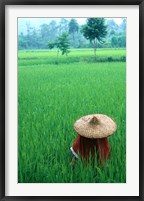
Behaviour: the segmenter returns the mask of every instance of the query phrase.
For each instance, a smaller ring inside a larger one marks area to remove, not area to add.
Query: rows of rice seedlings
[[[18,62],[19,66],[30,66],[34,65],[34,66],[48,64],[55,64],[59,63],[60,64],[65,63],[70,64],[68,63],[83,62],[99,62],[125,61],[126,59],[125,55],[126,53],[126,49],[97,49],[97,52],[96,61],[95,61],[93,49],[84,49],[80,51],[81,50],[74,50],[72,49],[68,56],[64,55],[59,55],[59,59],[57,61],[57,52],[55,49],[54,51],[50,50],[43,50],[35,51],[31,50],[23,51],[19,51],[18,58]]]
[[[126,75],[125,62],[109,62],[105,63],[78,63],[55,65],[30,66],[29,64],[23,66],[19,66],[18,73],[18,182],[25,183],[113,183],[126,182]],[[73,128],[74,123],[79,117],[94,113],[100,113],[110,115],[116,122],[118,127],[115,135],[111,136],[109,140],[111,147],[111,154],[110,159],[108,162],[108,167],[104,166],[100,168],[95,164],[94,168],[90,163],[88,166],[83,165],[82,161],[78,160],[73,171],[71,164],[72,155],[70,148],[74,140],[77,135]]]

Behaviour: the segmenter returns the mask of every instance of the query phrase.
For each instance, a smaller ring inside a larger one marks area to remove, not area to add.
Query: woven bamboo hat
[[[90,115],[84,116],[77,120],[74,124],[74,128],[77,133],[82,136],[88,138],[102,138],[107,137],[111,135],[115,132],[117,127],[115,122],[109,117],[107,115],[99,114],[92,114]]]

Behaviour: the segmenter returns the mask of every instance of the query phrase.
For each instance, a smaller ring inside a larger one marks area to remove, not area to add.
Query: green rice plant
[[[87,50],[82,51],[78,51],[72,51],[71,62],[74,57],[79,58],[78,62],[62,63],[58,65],[54,65],[54,52],[40,51],[29,51],[20,51],[19,54],[20,61],[18,69],[18,182],[21,183],[126,183],[126,62],[100,62],[92,63],[80,62],[81,55],[89,56],[91,52]],[[111,154],[106,166],[99,167],[96,161],[94,167],[90,162],[86,167],[80,159],[76,161],[74,170],[71,164],[72,154],[70,149],[77,135],[73,127],[75,121],[83,115],[98,113],[105,114],[113,118],[117,124],[117,131],[108,139],[111,147]],[[114,50],[100,50],[100,56],[110,56],[114,57]],[[48,56],[52,63],[41,63],[40,66],[38,61]],[[31,60],[30,58],[36,58]]]
[[[97,57],[96,62],[93,56],[93,49],[72,49],[69,54],[68,56],[64,55],[59,55],[59,62],[60,64],[64,63],[71,64],[69,63],[82,62],[90,63],[97,62],[105,62],[118,61],[125,62],[126,58],[125,59],[126,50],[124,49],[98,49],[97,52]],[[24,51],[20,50],[18,54],[18,65],[21,66],[41,66],[49,64],[57,64],[57,61],[56,56],[57,52],[55,49],[54,51],[50,50],[42,50],[36,51],[30,50]]]

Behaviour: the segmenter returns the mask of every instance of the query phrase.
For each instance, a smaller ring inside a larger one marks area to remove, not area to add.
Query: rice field
[[[92,61],[93,55],[92,50],[84,50],[72,50],[68,56],[61,56],[59,59],[59,65],[55,64],[56,51],[19,51],[18,54],[18,182],[22,183],[126,183],[126,62],[122,58],[126,57],[126,53],[125,49],[113,50],[115,49],[102,49],[97,51],[97,62]],[[85,166],[79,158],[76,163],[74,171],[71,164],[72,154],[70,149],[77,135],[73,128],[74,122],[83,115],[98,113],[105,114],[113,118],[117,124],[117,131],[108,139],[111,147],[111,153],[107,166],[104,165],[100,168],[97,164],[93,167],[91,163]],[[112,57],[111,62],[106,59]]]

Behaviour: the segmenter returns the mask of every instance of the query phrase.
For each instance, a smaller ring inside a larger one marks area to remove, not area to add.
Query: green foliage
[[[89,40],[93,43],[94,49],[95,59],[96,57],[96,50],[97,40],[99,43],[103,43],[104,41],[103,39],[106,37],[107,33],[107,26],[105,24],[105,19],[103,18],[88,18],[87,20],[87,24],[82,26],[82,29],[81,30],[85,38]]]
[[[55,46],[57,49],[57,59],[56,63],[58,63],[59,52],[60,50],[63,56],[65,54],[66,55],[70,52],[68,48],[69,48],[69,44],[68,33],[64,32],[60,35],[58,36],[57,36],[56,40],[52,42],[49,42],[48,45],[49,49],[53,49]]]
[[[73,43],[75,40],[75,33],[79,31],[79,24],[78,24],[76,19],[71,19],[69,23],[69,33],[72,34],[73,39]]]
[[[57,51],[55,49],[50,51],[46,50],[36,50],[38,51],[33,50],[23,51],[19,51],[19,54],[18,65],[23,66],[33,66],[54,64],[55,62],[55,56]],[[62,55],[59,55],[59,62],[60,64],[78,63],[84,62],[86,63],[90,63],[94,62],[94,59],[92,55],[93,50],[91,49],[70,49],[71,52],[69,56],[65,59],[66,58]],[[97,50],[97,61],[100,62],[107,62],[110,60],[107,58],[111,57],[111,60],[114,61],[120,61],[122,62],[126,60],[126,49],[104,49],[100,48],[98,49]]]
[[[18,182],[21,183],[126,183],[126,62],[85,63],[80,58],[90,57],[91,51],[87,50],[71,52],[69,63],[65,59],[58,66],[49,63],[49,59],[53,64],[55,57],[55,51],[18,51],[19,60],[18,73],[18,160]],[[95,164],[94,168],[91,164],[84,166],[81,160],[77,160],[74,171],[71,166],[72,155],[70,148],[75,140],[76,134],[73,128],[73,124],[79,117],[91,113],[103,113],[113,117],[117,124],[117,132],[108,139],[111,147],[111,154],[108,163],[108,167],[104,166],[100,168]],[[110,57],[110,54],[114,58],[120,55],[126,55],[120,50],[113,50],[99,50],[100,58]],[[79,56],[78,62],[72,62]]]
[[[71,19],[69,23],[69,33],[71,33],[74,34],[72,33],[78,32],[79,28],[79,24],[78,24],[76,19]]]
[[[56,43],[56,47],[62,52],[62,55],[66,54],[66,55],[71,51],[67,50],[69,49],[69,44],[68,33],[64,32],[62,34],[57,37],[55,43]]]
[[[57,36],[56,40],[53,42],[49,42],[48,45],[49,49],[53,49],[55,47],[59,50],[57,51],[61,51],[63,56],[65,53],[67,55],[69,52],[68,48],[69,50],[69,44],[68,33],[64,32],[60,35],[58,36]]]
[[[116,35],[111,38],[111,43],[112,47],[126,47],[126,38],[125,34],[120,34],[122,35]]]
[[[69,22],[67,19],[63,18],[62,17],[59,23],[59,34],[61,34],[63,32],[68,32],[68,28],[69,24],[68,26]]]
[[[56,46],[56,42],[49,42],[48,44],[48,48],[51,49],[52,49]]]
[[[27,41],[25,37],[24,37],[22,33],[19,35],[18,44],[18,48],[20,49],[24,49],[22,48],[27,49]]]
[[[88,18],[87,20],[87,24],[82,26],[82,29],[81,30],[85,38],[91,41],[92,42],[93,42],[97,39],[100,43],[105,41],[103,40],[106,36],[107,32],[107,26],[105,24],[105,19],[103,18]]]
[[[46,49],[47,47],[47,41],[51,42],[55,40],[57,36],[61,34],[63,32],[68,32],[69,34],[70,46],[76,48],[89,48],[93,47],[93,44],[86,39],[80,31],[81,29],[81,25],[77,23],[77,18],[74,18],[70,20],[70,21],[64,18],[60,18],[62,19],[57,23],[55,20],[51,20],[49,24],[46,23],[42,24],[38,27],[32,27],[30,23],[27,23],[25,33],[21,33],[21,26],[19,24],[18,29],[18,45],[19,49]],[[98,42],[97,47],[106,48],[115,47],[111,44],[112,42],[112,37],[117,36],[115,37],[122,35],[126,38],[125,31],[126,33],[126,21],[125,17],[120,25],[116,24],[114,20],[112,19],[108,20],[107,18],[105,21],[106,26],[107,24],[107,33],[105,41],[107,41],[104,43],[99,43]],[[117,47],[126,47],[121,45],[124,43],[117,43]],[[24,23],[23,25],[22,27],[24,27]],[[95,18],[90,18],[93,19]]]

